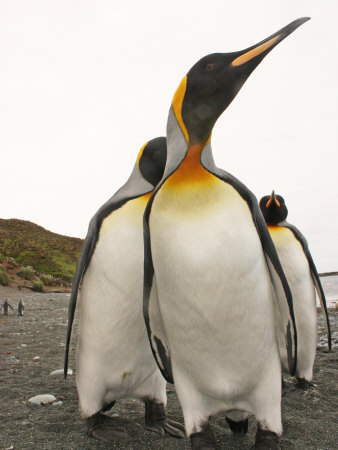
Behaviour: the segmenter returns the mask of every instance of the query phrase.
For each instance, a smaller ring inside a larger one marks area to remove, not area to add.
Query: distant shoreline
[[[338,272],[326,272],[318,274],[320,277],[333,276],[337,276],[338,274]]]

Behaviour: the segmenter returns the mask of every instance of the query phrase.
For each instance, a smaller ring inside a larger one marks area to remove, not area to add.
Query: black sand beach
[[[7,296],[15,311],[10,311],[8,318],[0,315],[0,449],[26,450],[31,449],[145,449],[190,449],[189,440],[177,440],[168,436],[164,438],[144,430],[144,407],[140,401],[127,400],[118,402],[109,414],[115,418],[117,424],[124,427],[130,435],[130,439],[120,440],[112,446],[94,440],[86,436],[84,423],[79,415],[75,382],[76,323],[73,339],[70,366],[75,372],[65,381],[62,376],[50,376],[51,371],[63,368],[64,349],[67,321],[69,294],[40,294],[25,290],[20,291],[0,286],[0,295],[1,303]],[[338,311],[330,310],[331,323],[335,345],[332,352],[328,354],[325,344],[325,331],[321,314],[319,316],[320,322],[320,336],[314,374],[315,387],[306,393],[296,389],[292,380],[288,379],[283,395],[282,406],[284,432],[281,442],[281,450],[292,449],[303,450],[307,449],[320,450],[336,449],[338,445],[337,421],[338,377],[338,327]],[[233,436],[225,422],[223,413],[211,419],[219,449],[249,449],[253,443],[256,429],[254,419],[250,417],[248,434],[244,438]],[[168,386],[168,417],[182,422],[182,415],[174,387]],[[27,399],[40,394],[53,394],[62,404],[39,406],[28,406]],[[23,317],[16,317],[16,307],[20,297],[24,298],[25,312]],[[32,361],[35,356],[41,357],[39,361]]]

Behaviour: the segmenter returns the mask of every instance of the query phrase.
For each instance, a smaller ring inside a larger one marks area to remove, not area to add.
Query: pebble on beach
[[[33,356],[33,361],[34,361],[37,362],[35,361],[40,361],[41,358],[39,356],[35,356],[34,358]]]
[[[27,421],[25,421],[21,422],[21,425],[24,426],[30,426],[31,424],[31,423]]]
[[[50,394],[44,394],[42,395],[38,395],[30,398],[28,401],[31,405],[37,406],[44,405],[55,402],[57,400],[55,396]]]
[[[57,369],[59,370],[55,370],[50,373],[51,376],[63,376],[64,374],[64,369]],[[68,369],[67,371],[67,375],[73,375],[73,371],[72,369]]]

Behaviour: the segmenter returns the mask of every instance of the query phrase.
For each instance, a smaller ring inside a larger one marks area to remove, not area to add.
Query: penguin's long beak
[[[270,198],[266,204],[266,209],[267,207],[268,209],[274,200],[274,204],[275,203],[277,207],[280,207],[280,203],[276,197],[275,194],[274,190],[273,190],[271,195]]]
[[[275,33],[257,44],[244,50],[240,52],[236,52],[238,55],[231,63],[232,66],[240,66],[246,63],[251,61],[260,56],[258,63],[276,46],[289,35],[294,31],[301,25],[311,19],[308,17],[304,17],[296,20],[292,22]]]

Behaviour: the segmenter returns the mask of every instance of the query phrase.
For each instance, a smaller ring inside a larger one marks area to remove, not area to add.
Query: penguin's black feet
[[[115,425],[111,422],[114,422],[112,418],[103,414],[99,412],[90,417],[86,419],[87,429],[87,435],[94,438],[102,441],[106,443],[110,443],[118,439],[125,438],[129,437],[125,430],[121,427]]]
[[[216,441],[214,435],[214,434],[209,424],[207,424],[207,425],[203,427],[202,431],[197,433],[192,434],[190,437],[191,446],[192,450],[212,450],[216,449]]]
[[[279,441],[278,435],[275,433],[267,430],[263,430],[260,428],[258,428],[256,433],[255,444],[256,445],[252,446],[250,450],[280,450]]]
[[[157,433],[163,437],[166,433],[175,438],[185,438],[184,426],[178,423],[167,418],[165,412],[164,405],[150,400],[145,400],[145,429],[153,432]]]
[[[243,421],[234,421],[226,417],[226,420],[233,434],[240,435],[244,435],[247,433],[248,429],[248,419],[247,419]]]
[[[296,387],[305,391],[310,389],[311,388],[316,386],[312,383],[303,378],[297,378],[297,382]]]

